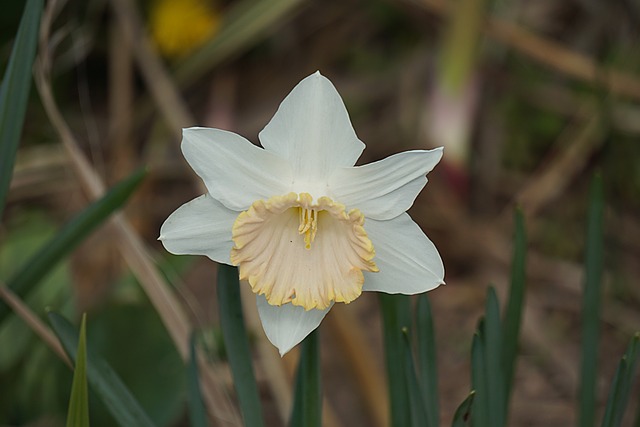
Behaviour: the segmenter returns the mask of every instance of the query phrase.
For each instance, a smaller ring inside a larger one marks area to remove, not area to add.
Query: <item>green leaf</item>
[[[107,217],[122,206],[128,199],[141,182],[145,174],[145,170],[140,170],[114,186],[111,190],[100,199],[90,205],[69,222],[34,255],[27,260],[22,266],[7,282],[7,286],[20,297],[24,298],[38,282],[44,278],[58,262],[71,252],[86,236],[105,221]],[[0,301],[0,323],[11,310],[4,302]]]
[[[87,351],[87,377],[93,391],[98,395],[120,426],[125,427],[133,426],[142,427],[154,427],[153,423],[144,411],[117,374],[105,361]],[[76,349],[78,345],[78,334],[74,327],[63,317],[51,311],[48,315],[53,329],[68,355],[72,360],[76,361]]]
[[[236,55],[261,39],[268,32],[277,27],[276,23],[280,20],[295,7],[301,4],[303,0],[245,0],[233,4],[233,8],[225,14],[225,19],[219,32],[207,43],[177,66],[174,73],[176,81],[182,85],[187,82],[194,82],[209,72],[212,68],[231,56]]]
[[[86,333],[86,314],[83,313],[80,331],[75,368],[69,405],[66,427],[89,427],[89,404],[87,380]]]
[[[12,175],[13,168],[22,130],[31,85],[32,73],[32,68],[37,46],[40,18],[43,7],[43,0],[29,0],[26,4],[9,61],[0,90],[0,217],[1,219]]]
[[[383,324],[383,337],[389,396],[391,421],[390,426],[411,426],[409,399],[404,364],[406,363],[405,348],[402,341],[402,327],[410,327],[410,301],[407,295],[392,295],[380,293],[379,297]]]
[[[482,336],[484,333],[484,321],[482,318],[479,323],[478,330],[473,336],[472,345],[472,358],[471,362],[472,386],[476,393],[474,399],[474,409],[472,413],[472,425],[475,427],[494,427],[489,424],[488,414],[489,410],[488,393],[485,365],[484,345]]]
[[[231,369],[243,419],[246,426],[263,426],[262,410],[258,391],[252,366],[252,361],[243,316],[239,284],[239,277],[237,268],[228,265],[220,264],[218,268],[218,275],[217,292],[221,326],[228,358]]]
[[[190,344],[190,358],[188,366],[188,385],[189,409],[190,427],[207,427],[207,416],[201,393],[199,381],[199,374],[195,341],[195,337],[192,336]]]
[[[434,327],[431,308],[428,296],[425,293],[418,296],[416,311],[416,329],[419,367],[420,371],[420,382],[427,418],[426,426],[439,426],[438,378],[437,373],[437,362]]]
[[[507,305],[504,317],[503,325],[502,360],[504,368],[505,398],[505,411],[507,411],[516,363],[515,363],[518,351],[518,345],[525,291],[526,273],[526,234],[523,214],[520,209],[516,209],[514,216],[515,231],[514,244],[514,251],[512,260],[511,275],[511,281]]]
[[[599,332],[601,282],[603,270],[603,221],[604,201],[602,180],[600,176],[596,174],[591,185],[589,210],[587,224],[587,234],[585,264],[586,274],[583,301],[582,316],[583,329],[582,334],[582,344],[581,355],[582,359],[579,392],[579,427],[593,427],[595,417],[596,395],[597,360]]]
[[[404,367],[406,383],[408,387],[409,403],[411,414],[411,425],[414,427],[430,426],[437,427],[437,425],[432,424],[428,421],[427,414],[425,411],[424,398],[418,382],[412,354],[409,332],[408,328],[402,328],[405,359]]]
[[[5,278],[11,276],[25,259],[38,250],[49,238],[55,234],[56,226],[52,219],[43,212],[25,210],[18,216],[12,216],[11,221],[4,224],[5,231],[0,239],[0,277]],[[11,370],[17,373],[19,364],[26,366],[32,366],[29,362],[35,347],[45,345],[33,333],[30,327],[19,316],[11,316],[0,324],[0,343],[12,343],[1,347],[0,353],[0,372]],[[56,267],[22,300],[30,307],[44,307],[51,305],[72,309],[73,303],[69,284],[71,279],[67,264],[62,262]],[[33,394],[28,392],[21,394],[16,392],[17,395],[27,396]],[[15,387],[8,383],[4,385],[15,391]],[[47,357],[53,358],[56,356],[47,352]],[[16,375],[16,379],[22,375]]]
[[[318,330],[316,329],[307,336],[303,342],[297,374],[292,414],[290,424],[291,427],[322,427],[322,402]]]
[[[470,393],[455,411],[452,423],[452,427],[469,427],[473,424],[471,424],[473,406],[475,395],[475,391],[471,391]]]
[[[502,328],[500,320],[500,310],[497,296],[494,287],[488,289],[485,318],[484,351],[485,375],[487,387],[488,409],[488,416],[489,422],[492,427],[500,427],[504,426],[505,417],[504,402],[505,402],[502,357]]]
[[[602,427],[618,427],[622,424],[624,413],[628,403],[632,384],[635,375],[640,347],[640,333],[636,333],[629,345],[625,354],[618,365],[610,391],[605,410],[605,414],[603,418]]]

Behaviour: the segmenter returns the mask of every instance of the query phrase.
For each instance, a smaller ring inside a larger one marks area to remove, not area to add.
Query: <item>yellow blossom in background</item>
[[[218,29],[220,21],[219,15],[208,1],[202,0],[158,0],[153,4],[150,16],[150,31],[153,39],[160,52],[165,56],[175,58],[187,55],[215,34]]]

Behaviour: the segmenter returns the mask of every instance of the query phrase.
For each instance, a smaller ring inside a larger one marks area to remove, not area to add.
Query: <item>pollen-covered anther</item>
[[[301,207],[298,208],[300,213],[299,216],[300,217],[298,231],[299,234],[304,234],[305,248],[310,249],[311,244],[314,240],[317,232],[317,226],[318,210]]]
[[[374,261],[375,250],[364,228],[364,217],[361,212],[355,209],[347,213],[344,205],[333,201],[328,197],[321,197],[315,202],[309,193],[289,193],[288,194],[254,202],[249,209],[238,216],[232,230],[232,238],[235,244],[231,252],[231,262],[239,267],[240,278],[248,280],[254,292],[265,296],[269,304],[277,306],[288,303],[309,309],[326,309],[333,301],[349,303],[360,295],[364,281],[363,271],[379,271]]]

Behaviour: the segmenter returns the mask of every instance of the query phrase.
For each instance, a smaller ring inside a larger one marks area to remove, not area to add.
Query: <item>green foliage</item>
[[[595,176],[592,183],[587,225],[587,235],[585,261],[585,282],[582,315],[583,321],[581,359],[581,368],[579,392],[579,427],[593,427],[595,418],[596,397],[597,363],[600,311],[600,301],[603,266],[603,217],[604,205],[602,180],[600,176]]]
[[[475,391],[472,391],[467,397],[459,406],[455,411],[452,423],[452,427],[468,427],[472,425],[471,422],[472,418],[471,413],[473,407],[475,396]]]
[[[412,427],[419,427],[431,425],[427,415],[422,392],[419,385],[412,353],[410,338],[408,328],[402,328],[404,347],[404,355],[405,359],[404,364],[405,378],[408,391],[411,420]]]
[[[629,400],[632,383],[635,375],[640,349],[640,333],[636,333],[629,344],[626,353],[621,359],[615,374],[610,391],[601,427],[619,427],[622,423],[625,410]]]
[[[417,344],[417,349],[420,377],[420,382],[427,418],[425,425],[435,427],[439,425],[439,411],[438,388],[437,363],[435,337],[431,307],[427,294],[421,294],[418,298],[415,317]]]
[[[474,400],[474,407],[471,413],[472,425],[475,427],[490,427],[488,412],[489,408],[488,388],[485,367],[485,359],[484,343],[482,338],[482,334],[484,330],[484,322],[482,318],[479,323],[478,330],[473,337],[471,355],[471,384],[476,394]]]
[[[495,427],[500,427],[505,425],[504,369],[505,367],[502,362],[502,326],[500,318],[500,311],[498,299],[494,288],[490,287],[488,291],[485,313],[485,327],[484,332],[479,336],[483,340],[484,356],[484,366],[487,389],[488,413],[489,425]]]
[[[406,362],[406,349],[403,342],[403,328],[408,328],[411,324],[410,311],[410,300],[408,296],[402,295],[396,295],[380,294],[379,297],[382,315],[384,348],[388,385],[388,391],[390,406],[391,426],[411,426],[408,389],[406,372],[404,366]]]
[[[66,427],[89,427],[89,398],[87,380],[86,332],[86,315],[83,315],[80,329],[72,387],[68,410]]]
[[[131,288],[125,300],[112,300],[91,315],[91,332],[88,337],[90,351],[107,361],[123,380],[128,390],[135,396],[141,407],[155,425],[162,426],[171,426],[183,414],[186,390],[185,365],[181,359],[158,314],[140,290],[134,280],[130,283],[119,283],[120,288],[128,286]],[[98,398],[91,409],[93,427],[114,426],[115,422],[107,405],[103,405]]]
[[[151,427],[155,425],[148,416],[114,370],[102,359],[93,355],[88,350],[87,355],[87,377],[93,389],[110,411],[114,418],[120,426],[125,427],[130,426]],[[56,313],[50,312],[49,319],[54,330],[65,350],[71,359],[76,361],[78,342],[78,335],[74,327],[64,318]]]
[[[7,232],[4,236],[0,248],[0,277],[4,280],[15,273],[24,260],[35,253],[55,232],[55,224],[42,214],[38,212],[24,212],[21,216],[7,225]],[[43,346],[40,340],[33,334],[28,326],[18,316],[11,316],[0,323],[0,343],[12,343],[1,348],[0,355],[0,373],[9,371],[22,372],[20,366],[32,357],[36,346]],[[42,280],[24,300],[28,306],[36,308],[36,313],[45,315],[42,308],[52,304],[63,307],[65,314],[71,307],[71,292],[68,285],[70,281],[68,266],[64,263],[60,263]],[[35,409],[33,398],[30,403],[33,411]]]
[[[43,0],[29,0],[26,4],[21,22],[16,37],[11,56],[0,87],[0,218],[3,211],[10,182],[24,120],[31,84],[31,71],[36,51],[40,19],[43,7]]]
[[[515,232],[513,253],[508,301],[504,316],[503,331],[502,361],[504,366],[505,400],[505,411],[508,406],[515,368],[515,362],[518,350],[519,336],[524,302],[526,275],[526,250],[527,244],[523,213],[520,209],[516,209],[514,216]]]
[[[20,317],[11,315],[0,323],[0,393],[4,398],[0,399],[0,424],[20,425],[31,422],[46,414],[51,417],[58,417],[63,420],[67,410],[70,381],[67,368],[32,331]],[[6,224],[6,234],[2,235],[0,249],[0,277],[4,280],[15,272],[25,259],[37,251],[56,232],[56,224],[40,212],[24,211],[19,215],[11,215],[11,221]],[[34,310],[36,315],[44,315],[43,308],[49,305],[56,305],[66,314],[73,313],[73,301],[69,287],[70,277],[67,263],[62,262],[43,279],[23,301]]]
[[[221,264],[218,273],[217,291],[220,315],[220,319],[228,360],[230,364],[244,422],[248,426],[263,426],[262,411],[257,387],[251,361],[251,355],[244,322],[240,295],[239,278],[237,268]]]
[[[190,344],[190,358],[188,368],[188,400],[190,420],[190,427],[207,427],[207,416],[201,393],[199,381],[199,372],[197,358],[197,351],[194,337],[192,337]]]
[[[319,342],[318,331],[314,330],[305,339],[302,344],[302,348],[296,378],[293,408],[290,423],[291,427],[322,427],[322,400],[320,370],[320,365]]]
[[[141,169],[116,185],[100,199],[90,205],[69,222],[49,241],[34,255],[22,264],[22,268],[8,280],[7,285],[16,294],[24,298],[34,287],[40,281],[90,233],[105,221],[108,217],[125,203],[141,182],[145,175],[145,171]],[[0,323],[11,310],[5,303],[0,301]]]

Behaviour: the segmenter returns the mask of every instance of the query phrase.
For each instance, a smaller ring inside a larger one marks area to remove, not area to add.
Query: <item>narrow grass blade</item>
[[[385,357],[389,394],[391,426],[411,426],[408,390],[404,368],[405,360],[405,348],[402,341],[402,328],[410,326],[406,318],[410,311],[409,298],[404,295],[392,295],[379,293],[383,325],[383,337]]]
[[[489,424],[488,414],[489,408],[487,383],[485,365],[484,345],[483,340],[484,320],[481,318],[478,330],[472,339],[472,358],[471,362],[472,386],[476,394],[474,396],[474,407],[472,413],[472,425],[475,427],[494,427]]]
[[[128,199],[141,182],[145,174],[145,170],[140,170],[116,185],[100,199],[90,205],[69,222],[34,255],[24,263],[22,267],[7,281],[7,286],[15,293],[23,298],[56,264],[73,250],[86,236],[104,222],[108,216],[121,207]],[[4,302],[0,301],[0,323],[10,311],[8,307]]]
[[[414,427],[437,427],[437,424],[431,424],[427,417],[426,409],[424,403],[424,398],[418,382],[412,351],[408,327],[402,328],[405,359],[404,370],[406,382],[408,387],[409,403],[411,414],[411,425]]]
[[[427,425],[435,426],[439,426],[439,410],[438,387],[437,364],[435,338],[433,319],[429,299],[426,293],[419,295],[416,308],[416,326],[417,346],[420,375],[420,383],[428,420]]]
[[[297,373],[294,400],[292,414],[290,424],[291,427],[322,427],[322,401],[320,371],[320,363],[318,331],[316,330],[306,337],[302,344],[302,349]]]
[[[263,426],[261,405],[252,365],[252,361],[243,316],[240,295],[238,268],[221,264],[218,271],[217,293],[220,316],[220,321],[229,363],[231,368],[242,415],[246,426]]]
[[[43,7],[43,0],[29,0],[26,4],[7,67],[0,89],[0,219],[5,204],[22,129],[32,80],[32,68],[37,46],[40,19]]]
[[[460,405],[456,410],[452,422],[452,427],[471,427],[471,421],[473,408],[473,404],[475,399],[475,391],[471,391],[471,392]]]
[[[86,333],[86,315],[83,315],[80,330],[75,367],[66,425],[68,427],[89,427],[89,403],[87,379]]]
[[[506,308],[503,323],[502,360],[504,368],[505,398],[505,410],[507,410],[512,386],[518,350],[519,335],[522,316],[522,310],[524,302],[526,275],[526,234],[523,214],[520,209],[516,209],[514,216],[515,231],[514,242],[514,250],[511,269],[511,282],[509,290],[508,302]]]
[[[484,358],[486,378],[488,405],[488,419],[492,427],[500,427],[504,426],[505,417],[504,404],[505,400],[504,395],[504,387],[502,357],[502,328],[500,320],[500,310],[497,296],[494,287],[489,287],[486,304],[485,323],[484,346]]]
[[[190,344],[190,357],[187,371],[188,375],[187,381],[188,385],[188,399],[190,426],[193,427],[207,427],[207,416],[201,393],[199,381],[199,374],[195,341],[195,337],[193,335]]]
[[[597,362],[600,309],[600,292],[603,268],[603,209],[604,204],[602,179],[598,174],[593,180],[591,185],[589,209],[587,224],[587,231],[585,265],[585,282],[582,313],[582,324],[583,322],[581,355],[582,359],[579,392],[579,427],[593,427],[595,418]]]
[[[176,81],[182,86],[187,82],[192,82],[197,80],[218,64],[227,58],[240,52],[259,40],[267,32],[275,28],[274,24],[285,17],[289,12],[302,3],[302,0],[245,0],[236,3],[226,15],[222,28],[212,39],[195,53],[179,64],[175,70]]]
[[[632,383],[635,375],[640,347],[640,334],[636,333],[629,345],[625,354],[622,358],[616,371],[609,395],[602,424],[602,427],[617,427],[621,426],[626,408],[629,400]]]
[[[87,351],[87,377],[92,389],[100,398],[120,426],[125,427],[135,426],[140,427],[154,427],[153,423],[134,397],[113,369],[103,360]],[[76,361],[76,349],[78,345],[78,333],[68,320],[56,313],[50,312],[48,316],[54,331],[71,359]]]

